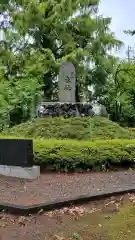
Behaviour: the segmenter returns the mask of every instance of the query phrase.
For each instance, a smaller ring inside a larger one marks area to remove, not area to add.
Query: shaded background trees
[[[112,49],[118,49],[122,46],[122,42],[115,38],[114,34],[110,29],[111,19],[99,15],[98,10],[99,0],[76,0],[72,1],[60,0],[39,1],[35,0],[30,1],[26,0],[22,1],[21,0],[15,1],[11,0],[8,4],[0,4],[1,20],[1,29],[3,34],[3,38],[0,42],[0,89],[6,89],[6,91],[1,90],[1,97],[2,101],[1,112],[1,121],[6,125],[4,119],[8,119],[8,125],[19,123],[33,117],[35,113],[35,107],[37,103],[41,98],[45,101],[52,101],[58,99],[57,91],[58,85],[58,75],[60,63],[67,60],[71,61],[75,65],[77,74],[76,97],[77,102],[85,100],[89,101],[96,99],[105,104],[110,115],[113,120],[121,122],[129,115],[129,102],[131,107],[130,114],[134,108],[134,88],[131,87],[133,77],[126,75],[121,72],[118,77],[120,86],[118,87],[114,80],[115,73],[119,60],[112,53]],[[118,99],[119,112],[120,116],[116,117],[116,99]],[[91,86],[94,90],[94,94],[91,95]],[[125,62],[124,68],[127,63]]]

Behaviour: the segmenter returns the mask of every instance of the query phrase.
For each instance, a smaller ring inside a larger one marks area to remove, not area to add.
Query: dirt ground
[[[0,240],[22,240],[26,239],[33,240],[70,240],[74,239],[85,240],[106,240],[117,239],[121,240],[120,236],[113,238],[107,233],[108,227],[111,227],[111,222],[115,216],[119,215],[121,209],[126,209],[135,206],[135,194],[126,194],[122,196],[113,197],[100,201],[90,202],[86,204],[79,206],[72,206],[69,208],[65,208],[58,210],[47,212],[40,210],[38,214],[26,216],[17,216],[4,212],[0,212]],[[131,240],[135,238],[135,229],[131,237],[130,227],[127,231],[128,238],[124,237],[127,235],[122,235],[122,240],[128,239]],[[132,217],[135,219],[135,211]],[[125,219],[123,224],[126,224]],[[115,224],[117,222],[114,220]],[[128,221],[129,227],[130,225]],[[133,236],[134,238],[130,238]]]

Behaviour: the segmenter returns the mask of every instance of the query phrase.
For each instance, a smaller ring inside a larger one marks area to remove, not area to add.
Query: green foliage
[[[134,167],[135,145],[135,140],[124,140],[120,139],[111,140],[89,141],[66,140],[46,139],[33,139],[34,145],[35,164],[39,164],[42,167],[47,170],[63,171],[67,172],[68,171],[84,171],[88,170],[99,171],[105,171],[108,169],[113,169],[121,167]],[[1,136],[1,138],[18,138],[11,136]]]
[[[80,239],[80,235],[78,233],[74,233],[72,236],[73,239]]]
[[[128,35],[134,36],[135,34],[135,30],[125,30],[124,33]]]
[[[121,66],[124,70],[119,72],[115,82],[116,65],[119,64],[119,60],[111,54],[113,49],[119,49],[123,43],[116,39],[110,29],[111,19],[106,17],[100,16],[98,9],[100,0],[73,0],[75,1],[59,0],[44,1],[31,0],[18,1],[11,0],[8,5],[4,4],[0,4],[0,13],[4,16],[0,21],[0,29],[3,29],[4,36],[3,41],[0,41],[0,87],[5,89],[5,84],[8,84],[8,88],[11,88],[10,98],[12,104],[5,100],[5,93],[1,93],[0,124],[4,126],[10,125],[24,121],[34,116],[34,109],[32,114],[30,113],[31,101],[35,102],[30,96],[39,95],[38,86],[42,84],[42,94],[46,100],[58,99],[58,84],[57,79],[60,63],[64,61],[70,61],[75,65],[76,69],[77,82],[76,87],[76,99],[78,103],[82,100],[91,101],[94,99],[100,99],[106,106],[112,120],[120,123],[125,126],[132,126],[135,121],[135,88],[133,83],[135,70],[129,73],[129,68],[134,68],[134,64],[130,64],[125,61]],[[12,87],[12,83],[18,81],[17,94],[20,90],[20,98],[14,100],[12,92],[16,94],[16,84]],[[28,88],[23,89],[22,84],[22,79],[27,79]],[[93,94],[91,93],[90,88],[92,86],[96,92]],[[14,121],[8,115],[14,115]],[[93,130],[88,130],[91,136]],[[134,31],[129,31],[128,33],[134,34]],[[34,79],[34,84],[30,79]],[[36,107],[33,103],[33,109]],[[78,138],[82,139],[82,136]]]
[[[49,99],[54,95],[53,91],[57,84],[55,80],[58,73],[60,62],[69,60],[75,64],[77,73],[77,83],[78,91],[76,91],[76,98],[78,102],[81,95],[87,92],[89,96],[88,86],[92,84],[96,84],[101,86],[105,84],[107,76],[113,71],[111,67],[114,57],[109,55],[107,52],[115,47],[118,48],[121,46],[121,42],[116,39],[110,29],[111,19],[101,17],[98,13],[98,8],[99,0],[90,0],[84,1],[80,0],[68,1],[63,0],[41,1],[34,0],[32,1],[13,1],[11,0],[8,5],[1,4],[0,7],[1,13],[6,16],[8,11],[9,16],[6,18],[7,26],[5,33],[5,40],[1,43],[2,59],[2,69],[7,69],[5,76],[6,79],[10,75],[17,76],[17,73],[22,74],[29,73],[35,77],[39,76],[44,85],[43,89],[46,98]],[[4,30],[4,19],[1,25]]]
[[[134,240],[135,236],[135,230],[134,232],[135,227],[134,223],[135,217],[135,208],[134,204],[130,204],[126,206],[120,208],[120,211],[116,214],[115,214],[111,217],[109,221],[104,222],[105,231],[107,232],[108,238],[110,240]],[[114,230],[115,228],[115,232]]]
[[[25,79],[25,78],[20,79],[22,80],[18,80],[14,81],[14,79],[9,81],[9,82],[0,83],[0,129],[6,128],[9,126],[11,126],[26,120],[31,119],[35,116],[35,107],[40,97],[40,85],[35,79],[29,78]]]
[[[114,167],[120,167],[126,163],[126,166],[131,166],[134,164],[135,146],[135,140],[108,140],[90,142],[86,142],[80,141],[80,142],[73,140],[34,140],[35,158],[35,162],[42,165],[46,168],[55,170],[60,171],[68,171],[87,170],[89,169],[97,171],[101,170],[110,169]]]
[[[63,139],[76,139],[81,140],[86,139],[84,140],[92,139],[90,140],[101,139],[114,139],[120,138],[120,139],[124,138],[126,139],[133,138],[134,136],[134,132],[133,134],[129,131],[128,130],[121,127],[117,124],[105,118],[101,117],[94,117],[92,118],[88,117],[80,118],[82,117],[78,117],[76,118],[70,118],[66,119],[62,118],[47,118],[35,119],[31,121],[24,123],[21,124],[12,128],[10,128],[2,133],[2,134],[19,136],[32,137],[36,138],[38,137],[48,139],[52,138]]]
[[[134,125],[135,117],[135,108],[134,110],[135,102],[135,86],[134,82],[135,74],[135,65],[126,61],[123,61],[116,70],[113,75],[110,76],[106,84],[102,89],[102,102],[107,108],[108,112],[110,115],[112,120],[116,121],[126,126],[128,125],[130,126]]]

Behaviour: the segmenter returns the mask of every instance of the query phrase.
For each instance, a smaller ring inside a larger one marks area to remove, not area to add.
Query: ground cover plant
[[[2,134],[7,135],[22,136],[26,137],[39,138],[52,139],[50,138],[63,139],[70,139],[85,140],[108,139],[130,139],[135,137],[135,133],[121,127],[116,123],[111,121],[106,118],[102,117],[92,117],[94,118],[86,117],[79,117],[75,118],[70,118],[66,119],[62,118],[40,118],[24,123],[18,125],[8,129],[6,131],[2,132]]]

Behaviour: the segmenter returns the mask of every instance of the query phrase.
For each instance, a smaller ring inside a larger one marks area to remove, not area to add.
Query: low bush
[[[42,169],[66,172],[75,171],[98,171],[115,170],[121,168],[126,168],[135,167],[135,140],[123,140],[117,139],[111,140],[89,141],[65,140],[60,140],[52,139],[48,140],[42,139],[33,139],[34,153],[34,158],[35,164],[40,165]],[[13,138],[22,139],[22,137],[4,136],[0,136],[0,138]]]
[[[59,117],[60,118],[42,118],[36,119],[30,122],[25,123],[18,125],[3,132],[2,134],[7,135],[23,136],[28,137],[36,138],[39,137],[47,139],[55,138],[58,139],[70,139],[85,140],[108,139],[130,139],[135,137],[135,133],[121,127],[117,124],[103,117],[92,117],[94,118],[86,117],[80,117],[64,119]]]
[[[34,153],[34,158],[35,164],[40,165],[42,169],[60,171],[64,172],[77,171],[86,171],[90,170],[95,171],[106,171],[107,169],[114,170],[114,169],[134,167],[135,161],[135,140],[123,140],[117,139],[111,140],[89,141],[66,140],[62,140],[52,139],[48,140],[42,139],[33,139]],[[20,138],[22,137],[5,136],[1,136],[0,138]]]
[[[60,171],[68,172],[69,171],[88,171],[86,170],[101,171],[109,169],[115,170],[114,168],[134,167],[135,157],[135,140],[107,140],[91,142],[89,141],[64,140],[43,140],[34,140],[35,163],[40,165],[45,169]]]

